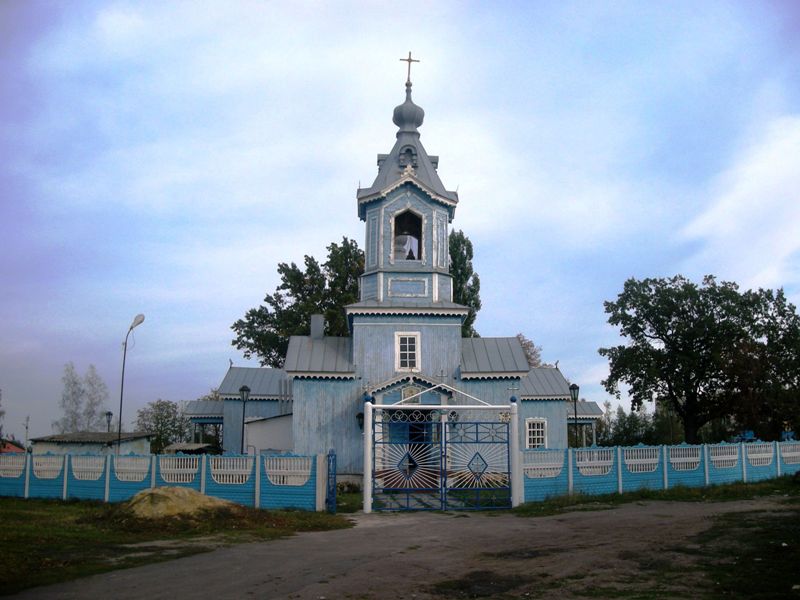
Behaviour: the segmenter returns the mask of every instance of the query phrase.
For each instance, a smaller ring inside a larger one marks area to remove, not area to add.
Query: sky
[[[109,409],[118,414],[123,340],[136,313],[147,318],[129,337],[122,422],[129,428],[138,410],[155,399],[195,399],[221,383],[229,364],[257,367],[232,346],[231,324],[276,288],[278,262],[301,262],[306,253],[324,259],[326,245],[347,235],[363,247],[364,227],[357,217],[356,188],[370,185],[377,173],[376,154],[389,152],[396,136],[391,111],[404,100],[407,52],[422,60],[412,71],[414,101],[426,111],[421,140],[429,154],[440,155],[439,175],[460,198],[453,225],[473,241],[483,304],[475,326],[482,336],[527,335],[591,401],[609,399],[601,384],[609,369],[597,349],[622,342],[603,310],[603,301],[616,299],[626,279],[682,274],[699,282],[706,273],[747,287],[783,288],[796,305],[800,293],[800,3],[774,1],[542,2],[152,2],[4,0],[0,5],[0,379],[5,433],[24,439],[24,420],[30,416],[29,437],[49,435],[58,417],[64,365],[72,361],[80,374],[94,364],[110,390]]]

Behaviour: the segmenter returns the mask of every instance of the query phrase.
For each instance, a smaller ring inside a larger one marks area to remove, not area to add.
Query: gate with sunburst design
[[[509,450],[509,423],[507,418],[494,421],[459,421],[459,412],[442,408],[427,408],[420,406],[413,409],[385,406],[372,411],[371,492],[371,506],[373,510],[477,510],[510,508],[512,504]]]

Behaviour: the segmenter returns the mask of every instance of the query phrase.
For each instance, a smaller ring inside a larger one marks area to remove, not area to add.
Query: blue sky
[[[793,302],[800,301],[800,9],[795,2],[442,2],[48,2],[9,0],[0,4],[0,375],[6,432],[23,436],[22,421],[30,414],[32,436],[49,434],[58,415],[63,365],[72,360],[81,373],[94,363],[111,391],[110,408],[116,415],[123,339],[133,316],[142,311],[147,319],[132,335],[126,372],[124,422],[149,401],[194,399],[220,383],[231,358],[238,366],[248,364],[231,345],[230,325],[276,287],[278,261],[301,261],[304,253],[323,258],[325,245],[346,235],[364,243],[354,190],[373,181],[376,153],[388,152],[394,142],[393,107],[402,101],[407,51],[423,60],[413,68],[414,101],[426,110],[421,142],[440,159],[440,176],[461,197],[454,224],[473,240],[484,305],[476,325],[485,337],[526,333],[592,401],[606,400],[600,382],[608,368],[596,349],[619,341],[604,315],[602,301],[615,298],[627,277],[714,274],[745,286],[784,287]]]

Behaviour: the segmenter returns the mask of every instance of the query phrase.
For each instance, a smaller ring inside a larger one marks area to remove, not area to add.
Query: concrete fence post
[[[617,490],[618,494],[623,494],[623,481],[622,448],[618,446],[616,448],[617,484]]]
[[[511,495],[512,507],[519,506],[522,502],[522,489],[523,485],[520,466],[521,462],[519,438],[518,406],[513,397],[510,406],[511,417],[510,424],[510,436],[511,480]]]
[[[200,462],[200,488],[199,490],[201,494],[205,494],[206,492],[207,461],[207,454],[202,454]]]
[[[371,402],[364,402],[364,409],[363,450],[364,459],[363,470],[363,511],[366,515],[372,512],[372,464],[373,422],[373,406]]]
[[[151,455],[151,482],[150,489],[156,488],[156,463],[157,455]]]
[[[567,452],[568,478],[568,495],[573,495],[574,487],[573,462],[573,449],[568,447]]]
[[[744,443],[740,441],[739,446],[739,451],[741,462],[742,481],[746,483],[747,479],[746,453]]]
[[[668,489],[668,479],[669,449],[667,445],[662,445],[662,475],[663,489],[666,490]]]
[[[65,454],[63,458],[62,474],[63,474],[62,496],[62,500],[67,500],[68,488],[69,469],[70,461],[70,455]]]
[[[707,445],[703,443],[702,448],[702,456],[704,468],[705,487],[710,484],[710,471],[708,462],[709,460],[709,454]]]
[[[110,499],[110,492],[111,470],[111,463],[114,455],[108,454],[106,457],[105,474],[105,478],[104,501],[107,503]]]
[[[774,449],[776,465],[776,473],[779,478],[782,474],[781,462],[780,449],[780,445],[778,441],[774,441]]]
[[[24,498],[29,498],[30,490],[30,474],[31,470],[32,454],[29,452],[26,453],[25,472]]]
[[[328,472],[327,465],[327,454],[316,454],[316,493],[315,508],[317,512],[324,512],[326,507],[325,503],[327,487],[327,476]]]
[[[261,457],[257,452],[254,457],[254,507],[260,509],[261,478]]]

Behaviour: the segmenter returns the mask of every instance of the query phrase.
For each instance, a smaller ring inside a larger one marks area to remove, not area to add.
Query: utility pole
[[[25,428],[25,440],[24,444],[27,450],[28,442],[28,438],[30,415],[26,416],[24,424]]]

